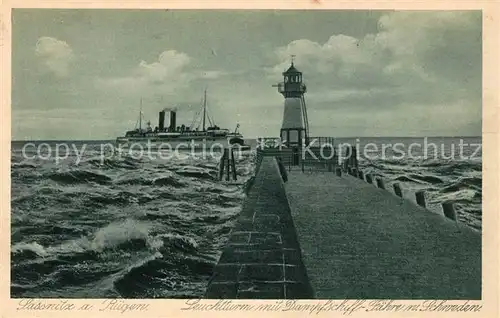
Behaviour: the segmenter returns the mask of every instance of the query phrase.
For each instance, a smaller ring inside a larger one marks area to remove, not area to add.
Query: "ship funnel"
[[[159,121],[158,125],[159,131],[163,131],[165,127],[164,128],[165,120],[165,111],[163,110],[159,112]]]
[[[176,111],[174,110],[170,110],[170,129],[171,131],[175,131],[176,129]]]
[[[176,112],[177,111],[177,107],[174,107],[170,108],[164,108],[163,110],[164,112],[171,111]]]

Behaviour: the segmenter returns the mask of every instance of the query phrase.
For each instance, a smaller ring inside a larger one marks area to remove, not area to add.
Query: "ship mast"
[[[204,95],[203,112],[203,131],[205,131],[206,117],[206,90],[205,88]]]
[[[140,106],[139,121],[139,131],[142,131],[142,96],[140,99]]]

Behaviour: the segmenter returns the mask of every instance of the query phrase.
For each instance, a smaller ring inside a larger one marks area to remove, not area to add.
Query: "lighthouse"
[[[282,73],[284,81],[276,85],[274,85],[285,98],[284,105],[283,119],[280,134],[282,145],[289,148],[298,149],[303,145],[303,139],[307,142],[309,130],[308,126],[307,111],[304,96],[306,92],[306,86],[303,82],[302,73],[295,68],[292,55],[291,65],[286,71]]]

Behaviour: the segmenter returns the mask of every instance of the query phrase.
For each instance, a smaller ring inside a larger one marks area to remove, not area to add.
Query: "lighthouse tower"
[[[308,136],[308,124],[307,113],[304,96],[306,90],[306,86],[302,80],[302,73],[295,68],[293,59],[293,55],[291,65],[283,74],[283,82],[273,86],[278,87],[279,94],[280,93],[285,97],[284,105],[284,109],[282,125],[280,132],[281,139],[284,146],[294,148],[301,148],[303,139],[307,140]]]

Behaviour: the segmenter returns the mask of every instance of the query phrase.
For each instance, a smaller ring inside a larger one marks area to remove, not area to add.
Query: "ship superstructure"
[[[207,109],[207,91],[205,90],[201,109],[196,113],[190,126],[183,124],[179,125],[177,122],[177,108],[165,108],[160,111],[158,115],[158,125],[152,129],[151,122],[147,122],[145,128],[143,125],[142,100],[141,101],[141,110],[139,113],[138,124],[134,130],[127,131],[124,136],[116,138],[118,143],[123,145],[140,142],[145,142],[158,143],[156,142],[171,143],[173,147],[180,143],[189,143],[192,141],[197,142],[197,146],[202,147],[210,147],[215,143],[219,143],[222,145],[238,145],[245,148],[245,146],[242,134],[238,132],[239,123],[233,131],[217,126],[214,121],[209,115]],[[169,120],[167,125],[167,114]],[[207,120],[209,125],[207,127]]]

